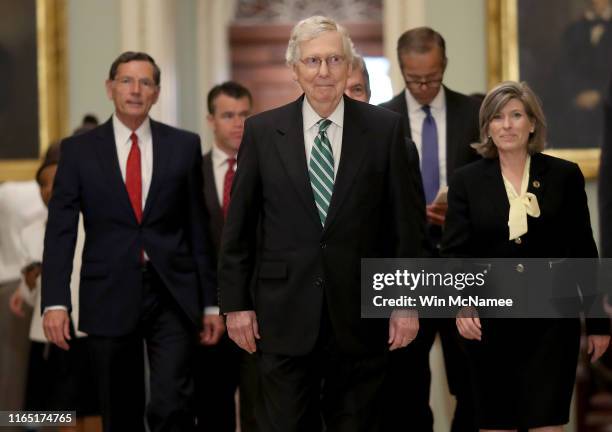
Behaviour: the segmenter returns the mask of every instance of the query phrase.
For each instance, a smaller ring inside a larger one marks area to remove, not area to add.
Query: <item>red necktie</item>
[[[138,136],[133,132],[130,137],[132,144],[127,160],[126,175],[126,186],[131,204],[138,223],[141,223],[142,217],[142,185],[141,162],[141,155],[138,143]]]
[[[224,217],[226,220],[230,201],[230,193],[235,172],[234,165],[235,167],[236,159],[234,158],[227,158],[228,168],[224,177],[223,198],[223,204],[222,208]]]

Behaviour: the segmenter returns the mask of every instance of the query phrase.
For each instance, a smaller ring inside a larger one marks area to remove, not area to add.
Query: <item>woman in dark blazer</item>
[[[456,171],[449,185],[448,199],[449,205],[441,251],[445,256],[491,258],[598,257],[591,229],[583,175],[576,164],[540,153],[544,147],[546,136],[546,122],[538,99],[525,83],[504,82],[489,92],[482,104],[480,112],[481,143],[475,146],[483,158]],[[569,419],[569,410],[579,350],[580,319],[480,319],[476,310],[458,314],[457,325],[460,334],[465,338],[472,369],[472,379],[479,427],[485,431],[527,429],[537,431],[558,432]],[[607,349],[609,342],[609,323],[607,319],[587,319],[588,349],[593,362]]]

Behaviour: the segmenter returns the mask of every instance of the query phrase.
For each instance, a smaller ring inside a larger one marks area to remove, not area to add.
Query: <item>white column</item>
[[[426,0],[383,0],[383,34],[384,56],[388,58],[390,62],[390,73],[394,94],[402,90],[405,86],[398,64],[396,50],[398,38],[408,29],[420,26],[426,25]]]
[[[199,132],[202,138],[203,149],[209,149],[212,141],[212,135],[208,128],[206,121],[207,110],[206,103],[206,96],[211,87],[230,78],[229,28],[231,22],[233,18],[236,4],[235,0],[198,0],[197,7],[198,24],[197,31],[197,52],[193,60],[198,62],[198,78],[197,91],[202,103],[198,104],[199,110],[200,128]]]
[[[151,117],[162,122],[173,125],[177,125],[177,110],[178,100],[176,70],[176,0],[121,0],[120,6],[121,14],[121,39],[122,51],[145,51],[153,57],[161,70],[161,93],[158,101],[151,111]]]

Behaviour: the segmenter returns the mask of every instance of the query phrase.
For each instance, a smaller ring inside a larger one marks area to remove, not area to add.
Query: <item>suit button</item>
[[[321,242],[320,244],[320,248],[323,249],[324,249],[328,246],[327,245],[325,242]]]
[[[522,244],[522,239],[519,237],[515,239],[514,242],[519,245]]]
[[[323,282],[322,278],[317,278],[315,281],[315,286],[318,288],[322,287],[323,283]]]
[[[524,266],[524,265],[519,263],[516,267],[516,271],[520,273],[523,273],[525,269]]]

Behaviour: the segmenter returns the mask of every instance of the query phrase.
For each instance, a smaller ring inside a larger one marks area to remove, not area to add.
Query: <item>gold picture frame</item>
[[[36,0],[37,64],[37,71],[39,130],[39,156],[43,155],[50,143],[61,138],[65,134],[68,111],[66,79],[66,0]],[[20,159],[0,160],[0,181],[13,180],[27,180],[32,179],[39,163],[38,159]]]
[[[487,0],[487,24],[488,44],[487,48],[488,60],[488,87],[491,88],[500,82],[506,80],[519,80],[519,56],[518,23],[518,0]],[[586,179],[596,179],[599,171],[600,152],[599,148],[579,149],[547,149],[545,153],[573,161],[579,165]]]

